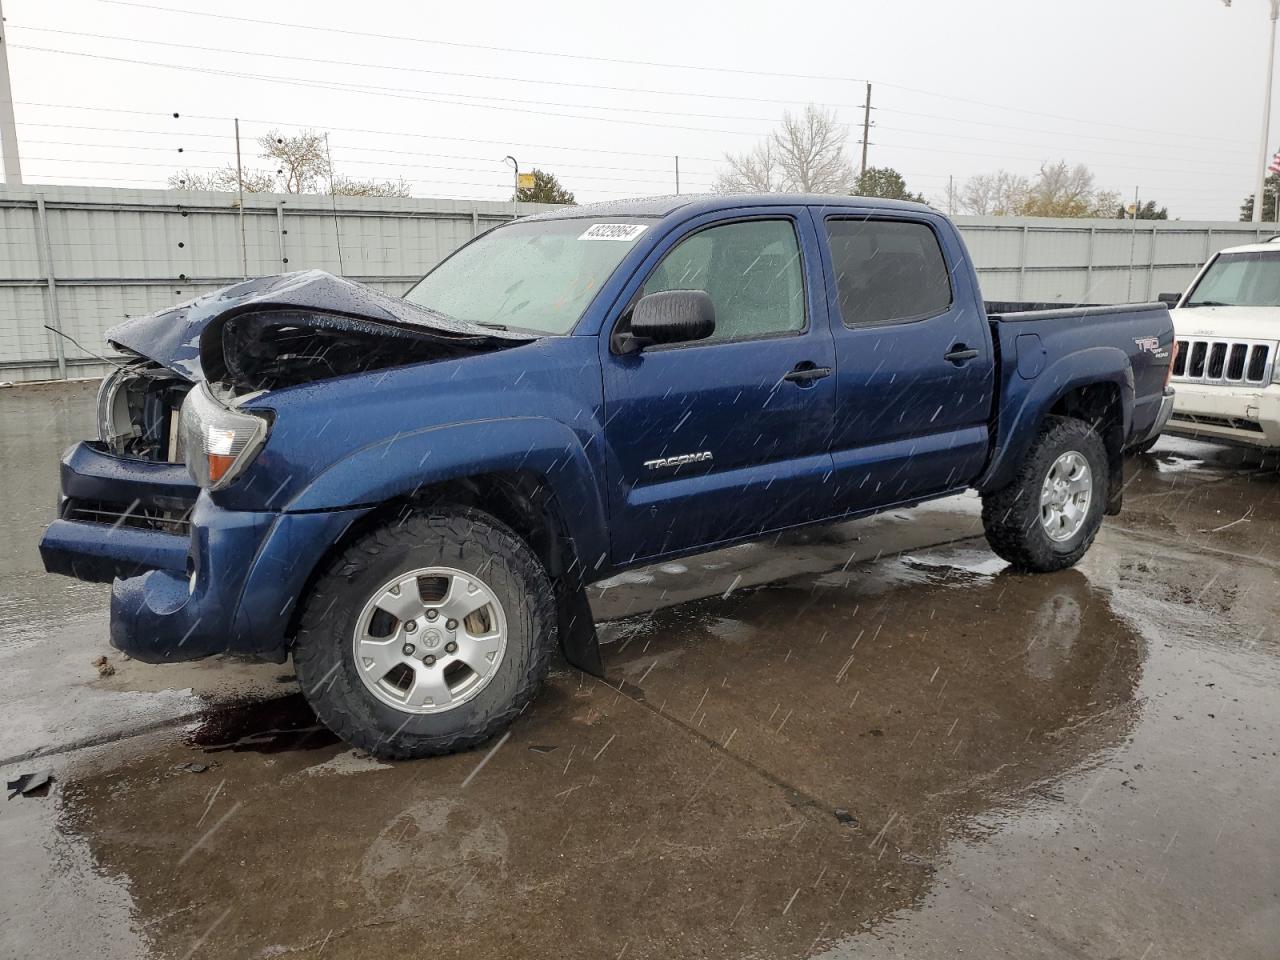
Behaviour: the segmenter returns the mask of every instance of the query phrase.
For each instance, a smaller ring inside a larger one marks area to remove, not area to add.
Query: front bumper
[[[1233,387],[1187,383],[1175,383],[1176,392],[1173,415],[1163,432],[1195,439],[1264,448],[1280,447],[1280,386],[1270,385],[1263,387]]]
[[[63,498],[59,518],[47,528],[39,548],[48,571],[99,581],[113,578],[110,633],[112,645],[145,663],[189,660],[226,652],[280,661],[285,657],[294,611],[319,560],[366,509],[301,513],[255,512],[223,509],[187,481],[189,489],[172,488],[179,476],[164,465],[118,459],[86,443],[69,450],[63,462]],[[78,520],[73,507],[87,489],[95,494],[95,502],[130,503],[135,513],[115,523]],[[134,526],[141,503],[181,506],[190,495],[194,503],[183,521],[166,520],[167,528],[145,529]]]

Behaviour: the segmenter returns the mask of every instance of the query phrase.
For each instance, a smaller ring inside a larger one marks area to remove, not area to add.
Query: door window
[[[796,232],[789,219],[744,221],[704,229],[677,243],[645,282],[641,295],[673,289],[703,290],[711,297],[715,308],[715,331],[709,339],[718,341],[737,340],[800,331],[805,325],[804,281]]]
[[[839,309],[844,325],[851,327],[895,321],[919,319],[943,312],[952,303],[952,292],[946,263],[933,230],[924,223],[865,219],[830,219],[826,223],[831,257],[835,274]]]

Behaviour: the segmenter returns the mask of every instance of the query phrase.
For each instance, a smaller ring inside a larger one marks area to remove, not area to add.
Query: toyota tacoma
[[[1173,327],[1163,303],[988,316],[971,261],[955,225],[926,205],[852,197],[767,195],[669,198],[569,207],[514,221],[470,241],[398,298],[317,270],[249,280],[110,330],[107,340],[125,359],[100,386],[98,439],[75,445],[62,459],[60,510],[40,542],[48,571],[112,584],[110,641],[138,660],[163,663],[225,653],[292,662],[316,715],[344,739],[382,758],[409,758],[473,747],[508,726],[534,696],[558,647],[568,662],[599,676],[603,667],[585,587],[627,568],[977,489],[990,547],[1019,570],[1049,572],[1074,565],[1121,502],[1123,453],[1158,434],[1169,413]]]

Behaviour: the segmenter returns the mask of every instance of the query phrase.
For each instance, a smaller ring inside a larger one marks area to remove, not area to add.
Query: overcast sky
[[[747,149],[774,126],[784,110],[813,102],[832,106],[849,129],[849,153],[858,157],[865,80],[874,83],[870,164],[895,166],[914,188],[945,209],[947,181],[1001,168],[1031,175],[1045,159],[1087,163],[1104,187],[1166,204],[1174,218],[1233,220],[1254,183],[1267,43],[1267,0],[1107,0],[918,0],[771,2],[460,2],[198,0],[3,0],[25,180],[159,188],[177,166],[212,167],[234,160],[231,118],[239,116],[247,142],[271,128],[329,130],[337,172],[352,177],[405,178],[418,196],[507,199],[512,175],[503,155],[554,171],[580,201],[673,192],[676,154],[684,193],[707,190],[726,152]],[[246,143],[246,163],[256,163],[255,146]],[[1273,119],[1272,150],[1280,139]]]

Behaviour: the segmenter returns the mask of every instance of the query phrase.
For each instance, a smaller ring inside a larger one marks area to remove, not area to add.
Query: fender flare
[[[562,652],[569,663],[597,676],[604,676],[597,638],[585,589],[592,572],[608,561],[608,530],[599,474],[578,434],[562,423],[544,418],[507,418],[464,422],[429,428],[378,441],[358,450],[324,470],[284,508],[286,513],[342,510],[376,505],[412,495],[431,485],[483,474],[527,470],[545,479],[550,488],[578,563],[554,579],[558,632]]]
[[[377,441],[332,464],[283,508],[287,513],[343,509],[381,504],[397,498],[411,496],[423,488],[451,480],[504,471],[531,471],[546,479],[558,503],[569,536],[584,568],[591,569],[607,558],[607,521],[599,474],[578,434],[562,423],[545,418],[516,417],[463,422],[426,428]]]
[[[1135,399],[1135,377],[1128,355],[1118,347],[1097,346],[1073,352],[1052,362],[1033,382],[1012,417],[1002,411],[998,416],[996,441],[991,460],[982,477],[974,486],[981,494],[1000,489],[1008,483],[1030,447],[1040,424],[1055,404],[1072,391],[1084,387],[1107,383],[1116,385],[1120,395],[1122,437],[1128,437],[1131,430]]]

